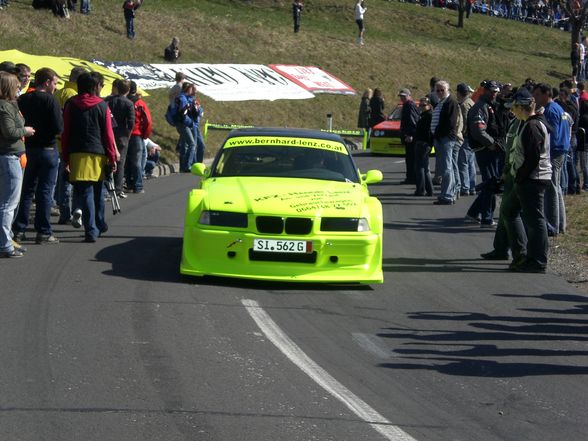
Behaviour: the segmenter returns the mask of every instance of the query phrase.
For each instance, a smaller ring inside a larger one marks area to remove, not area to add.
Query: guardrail
[[[362,138],[362,150],[366,150],[367,146],[368,138],[369,134],[367,130],[361,129],[357,130],[337,129],[328,130],[326,129],[321,129],[322,132],[332,133],[347,137],[353,137]],[[203,135],[205,142],[207,141],[208,131],[211,130],[223,130],[228,131],[239,128],[254,128],[254,125],[246,125],[222,123],[211,123],[206,121],[204,125]]]

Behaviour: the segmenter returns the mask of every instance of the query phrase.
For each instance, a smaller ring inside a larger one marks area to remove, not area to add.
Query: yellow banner
[[[228,139],[222,148],[271,145],[320,149],[324,150],[333,151],[347,155],[348,155],[347,149],[343,144],[339,142],[320,139],[268,136],[248,136],[244,137],[236,137]]]
[[[0,51],[0,62],[5,61],[9,61],[15,63],[23,63],[31,67],[33,76],[39,68],[47,67],[55,70],[60,78],[58,88],[62,88],[65,81],[69,79],[70,71],[75,67],[84,67],[90,72],[95,71],[100,73],[104,76],[105,84],[101,94],[103,96],[108,96],[111,92],[112,83],[116,79],[122,79],[123,77],[97,64],[85,60],[68,57],[44,56],[32,55],[15,50],[7,50],[5,51]],[[148,95],[142,91],[139,91],[144,96]]]

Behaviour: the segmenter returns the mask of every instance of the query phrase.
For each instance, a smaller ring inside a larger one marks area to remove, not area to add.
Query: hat
[[[461,94],[463,95],[467,95],[469,93],[475,92],[474,91],[470,86],[465,83],[461,83],[456,86],[456,91]]]
[[[500,87],[498,83],[496,81],[492,80],[486,80],[483,85],[484,89],[494,92],[498,92],[500,91]]]
[[[510,108],[514,105],[527,105],[531,104],[534,100],[533,96],[529,90],[524,87],[520,87],[509,102],[505,103],[505,107]]]
[[[409,89],[405,88],[404,88],[399,91],[398,96],[411,96],[411,93]]]

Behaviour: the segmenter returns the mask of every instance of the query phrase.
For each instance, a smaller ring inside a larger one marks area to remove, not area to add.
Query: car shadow
[[[419,258],[383,258],[383,271],[393,273],[457,273],[480,272],[487,273],[492,272],[503,273],[508,269],[503,262],[494,262],[500,265],[496,267],[489,267],[489,261],[482,259],[441,259]]]

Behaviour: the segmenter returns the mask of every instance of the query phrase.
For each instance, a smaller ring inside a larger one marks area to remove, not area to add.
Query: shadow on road
[[[497,295],[501,296],[524,297],[529,300],[535,300],[539,303],[550,302],[578,302],[573,309],[564,308],[521,308],[517,311],[539,312],[545,315],[494,315],[472,312],[415,312],[408,315],[415,325],[419,321],[435,323],[435,328],[414,326],[409,329],[392,327],[386,328],[377,336],[393,340],[398,361],[382,363],[381,367],[392,369],[431,370],[448,375],[489,377],[500,378],[551,375],[588,375],[588,319],[576,315],[581,311],[585,313],[588,306],[588,298],[573,295],[547,294],[537,296]],[[449,329],[440,329],[447,324]]]
[[[493,262],[481,259],[476,260],[468,259],[441,259],[419,258],[383,258],[383,271],[395,273],[414,272],[443,273],[485,272],[483,273],[493,272],[506,273],[507,267],[503,261],[495,261],[499,265],[495,267],[488,267]]]

